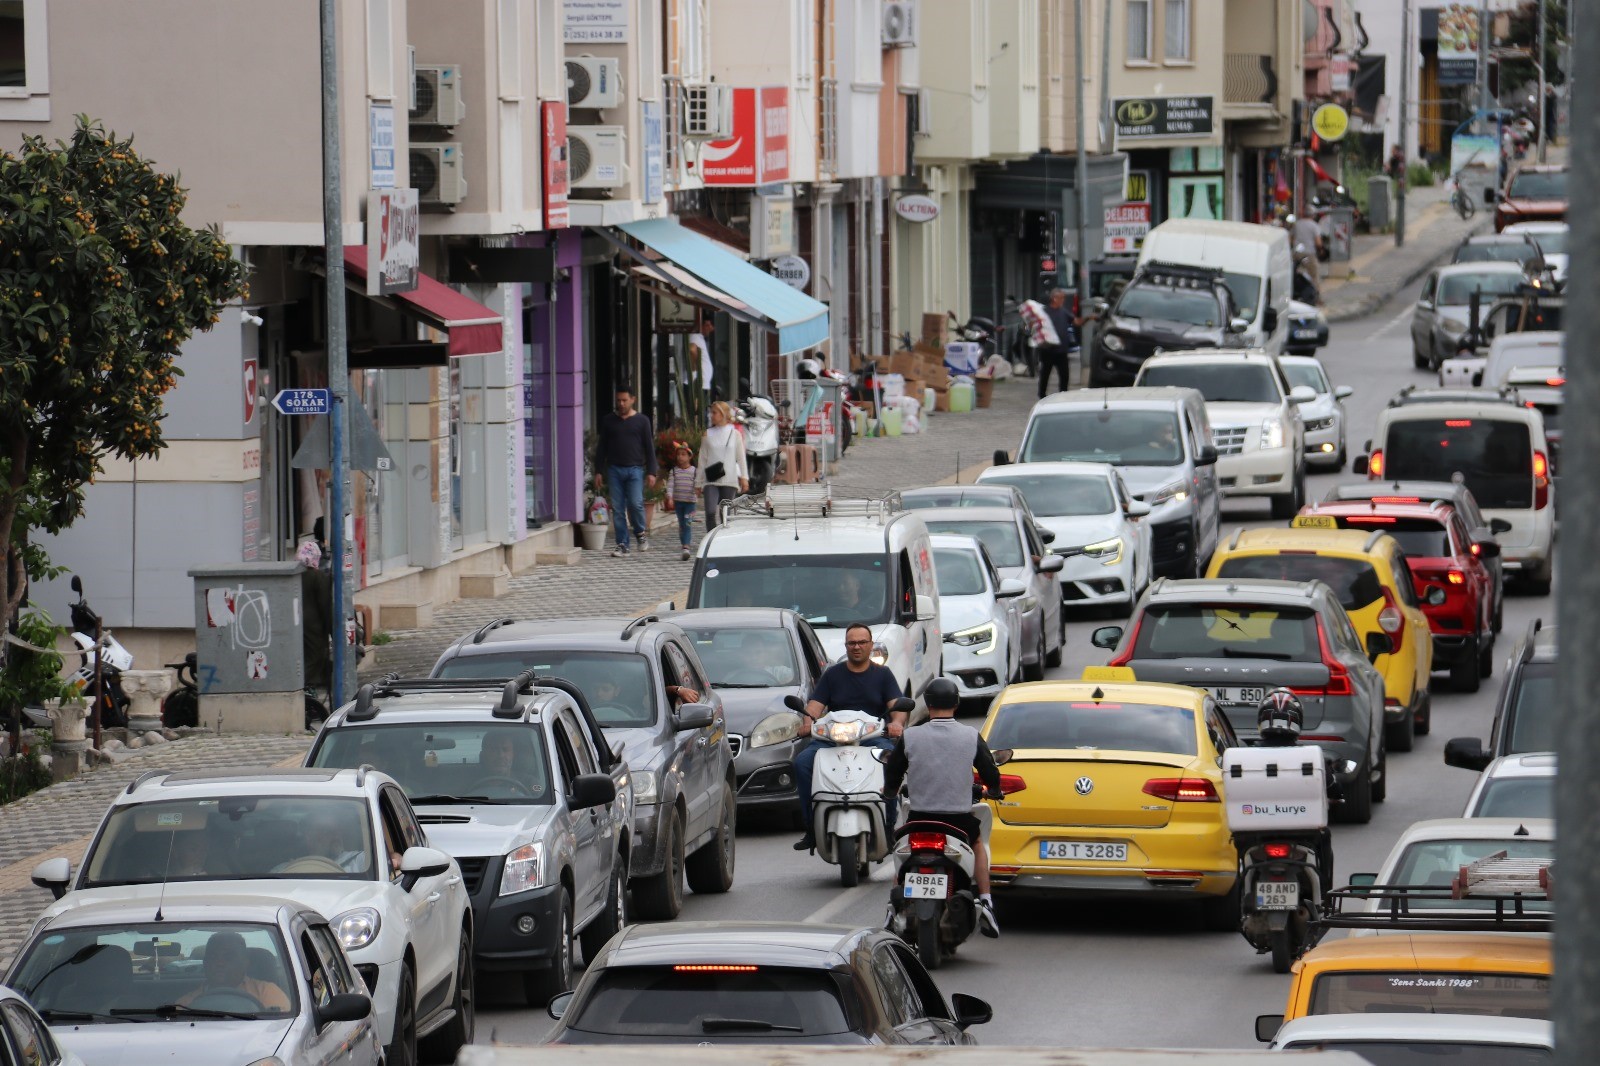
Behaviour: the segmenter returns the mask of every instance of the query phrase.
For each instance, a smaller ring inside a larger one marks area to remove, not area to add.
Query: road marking
[[[895,869],[891,861],[876,863],[868,879],[853,889],[841,890],[837,896],[802,920],[803,924],[818,924],[830,922],[864,897],[864,892],[874,887],[879,887],[893,880]]]
[[[1408,319],[1415,312],[1415,305],[1413,304],[1401,310],[1379,328],[1371,334],[1369,339],[1375,339],[1391,332]]]

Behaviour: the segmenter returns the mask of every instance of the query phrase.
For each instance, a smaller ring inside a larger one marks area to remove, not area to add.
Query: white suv
[[[177,773],[147,771],[116,796],[93,838],[75,881],[67,859],[48,859],[33,870],[32,881],[57,895],[45,919],[106,899],[148,903],[152,915],[158,915],[167,883],[207,882],[217,897],[278,897],[302,904],[324,914],[370,993],[386,1062],[417,1062],[417,1038],[428,1036],[428,1055],[450,1060],[473,1038],[472,914],[459,867],[449,856],[430,847],[402,789],[389,775],[364,768],[355,770],[285,769]]]
[[[1304,386],[1290,387],[1275,356],[1259,350],[1209,350],[1152,357],[1145,362],[1134,385],[1196,388],[1205,397],[1207,414],[1218,455],[1216,474],[1224,496],[1269,496],[1274,518],[1291,519],[1304,503],[1304,427],[1296,406],[1316,400],[1316,391]]]

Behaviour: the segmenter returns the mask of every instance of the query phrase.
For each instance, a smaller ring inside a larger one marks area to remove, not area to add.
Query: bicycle
[[[1451,177],[1450,206],[1462,220],[1470,220],[1476,212],[1476,204],[1472,196],[1464,189],[1458,173]]]

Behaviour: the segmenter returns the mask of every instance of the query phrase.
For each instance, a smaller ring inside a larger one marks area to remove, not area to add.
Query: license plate
[[[1091,860],[1125,862],[1127,858],[1127,845],[1123,843],[1111,843],[1064,841],[1040,841],[1040,859],[1049,860]]]
[[[1311,328],[1296,328],[1291,330],[1291,338],[1297,340],[1312,340],[1316,338],[1318,330],[1313,327]]]
[[[1258,882],[1256,886],[1256,905],[1258,910],[1292,910],[1298,908],[1298,882]]]
[[[904,897],[914,899],[945,899],[948,893],[948,876],[943,874],[907,873],[904,878],[903,887]]]
[[[1258,687],[1218,687],[1209,690],[1218,701],[1223,704],[1238,706],[1242,705],[1257,706],[1261,703],[1265,695],[1265,689]]]

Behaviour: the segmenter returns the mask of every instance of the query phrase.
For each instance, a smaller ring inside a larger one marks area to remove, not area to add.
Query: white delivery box
[[[1228,748],[1223,753],[1223,793],[1229,828],[1236,833],[1247,833],[1310,831],[1325,828],[1328,822],[1326,773],[1322,749],[1314,746]]]

